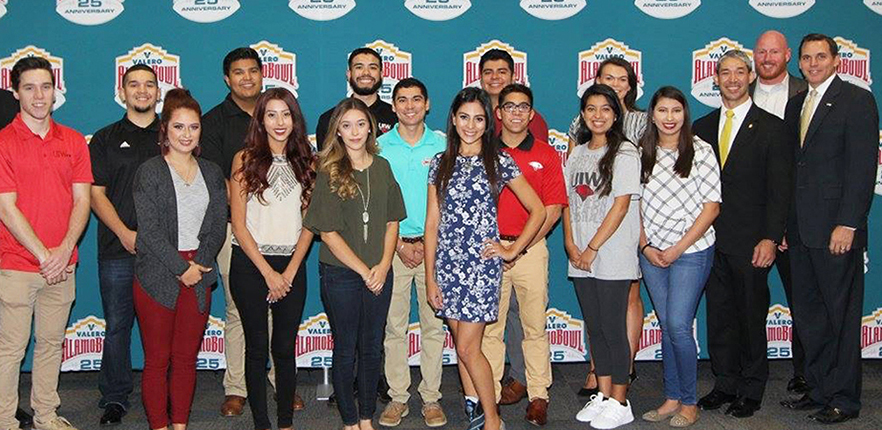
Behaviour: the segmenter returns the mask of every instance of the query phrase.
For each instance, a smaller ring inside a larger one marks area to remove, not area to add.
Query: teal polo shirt
[[[446,149],[446,139],[442,136],[425,127],[424,133],[420,140],[413,146],[403,140],[399,133],[399,123],[393,129],[378,138],[381,156],[388,160],[395,178],[401,190],[407,213],[407,218],[400,222],[398,234],[402,237],[415,237],[424,235],[426,214],[428,186],[428,174],[431,161],[436,154]]]

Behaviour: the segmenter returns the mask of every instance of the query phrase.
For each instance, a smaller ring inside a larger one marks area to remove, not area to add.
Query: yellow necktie
[[[726,118],[719,142],[720,155],[721,167],[724,166],[727,159],[730,147],[731,134],[733,122],[734,110],[726,110],[725,114]]]
[[[800,132],[800,144],[802,147],[812,118],[817,96],[817,91],[813,88],[809,93],[807,99],[806,99],[801,113]]]

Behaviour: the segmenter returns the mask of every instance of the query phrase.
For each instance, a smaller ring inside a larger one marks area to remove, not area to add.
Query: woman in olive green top
[[[310,206],[303,225],[323,238],[319,256],[322,300],[328,315],[334,339],[333,356],[333,384],[345,430],[372,430],[381,360],[384,326],[391,298],[392,278],[391,264],[398,235],[398,222],[406,217],[402,196],[387,161],[379,156],[376,143],[377,127],[367,106],[358,99],[349,98],[340,102],[332,113],[328,135],[319,156],[319,170]],[[356,350],[358,354],[359,403],[356,410],[353,390]]]

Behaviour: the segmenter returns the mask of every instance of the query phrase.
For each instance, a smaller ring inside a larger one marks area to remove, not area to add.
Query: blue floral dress
[[[440,317],[469,322],[491,322],[497,320],[499,305],[499,291],[502,275],[502,258],[482,259],[481,253],[485,239],[498,240],[497,205],[492,195],[487,175],[480,156],[458,156],[452,175],[440,206],[440,220],[435,267],[436,280],[443,298],[443,308],[437,312]],[[521,174],[514,160],[507,154],[500,152],[498,167],[499,189]],[[432,161],[429,174],[429,183],[434,184],[442,154],[437,154]]]

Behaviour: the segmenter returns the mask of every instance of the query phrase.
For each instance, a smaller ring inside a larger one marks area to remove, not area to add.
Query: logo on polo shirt
[[[882,308],[877,308],[873,313],[862,318],[861,337],[861,342],[862,358],[882,358]]]
[[[506,51],[512,56],[514,61],[513,82],[520,83],[529,86],[529,78],[527,72],[527,54],[517,50],[512,46],[506,43],[494,39],[477,47],[474,51],[467,52],[463,54],[463,87],[475,87],[480,88],[481,72],[479,66],[481,56],[487,51],[491,49],[500,49]]]
[[[644,361],[657,361],[662,359],[662,352],[661,347],[662,337],[661,326],[655,311],[652,311],[644,317],[643,326],[643,330],[635,360]],[[693,335],[696,345],[696,354],[700,353],[700,348],[697,337],[697,320],[693,319]]]
[[[879,137],[879,150],[877,158],[877,173],[875,185],[875,193],[882,196],[882,130],[880,130]]]
[[[562,20],[574,16],[586,6],[586,0],[521,0],[520,5],[526,12],[535,17],[546,20]]]
[[[345,15],[355,8],[356,4],[355,0],[289,0],[289,7],[299,15],[310,20],[325,21],[337,19]]]
[[[382,40],[377,40],[364,46],[373,49],[380,55],[382,62],[382,85],[378,92],[380,99],[391,104],[394,86],[401,80],[412,76],[412,58],[411,53],[401,50],[393,44]],[[352,96],[352,91],[347,82],[347,97]]]
[[[100,370],[106,330],[106,320],[90,315],[77,321],[65,330],[65,334],[62,346],[62,361],[61,372]]]
[[[225,345],[224,341],[225,325],[224,321],[213,316],[209,316],[205,330],[197,357],[196,368],[199,370],[217,370],[226,368],[225,356],[224,349]]]
[[[0,18],[1,18],[6,14],[7,10],[6,8],[7,0],[0,0]]]
[[[594,84],[602,62],[610,58],[616,57],[621,58],[630,63],[637,76],[637,100],[643,95],[644,80],[642,73],[642,55],[641,51],[632,49],[625,43],[609,38],[595,44],[588,50],[579,52],[578,57],[578,73],[577,96],[581,97],[585,90],[589,87]]]
[[[548,339],[550,350],[550,360],[553,362],[580,362],[585,361],[586,347],[585,347],[584,324],[582,320],[573,317],[566,312],[555,308],[549,308],[546,313],[546,332]]]
[[[719,88],[714,82],[715,69],[718,60],[727,52],[731,50],[740,50],[745,53],[752,59],[752,51],[744,48],[741,44],[726,37],[708,43],[703,49],[693,51],[691,91],[692,96],[705,105],[713,108],[717,108],[721,106],[721,102]]]
[[[120,145],[119,147],[122,148],[130,148],[131,146],[127,141],[123,141]]]
[[[465,13],[471,6],[470,0],[405,0],[404,7],[417,16],[424,19],[434,21],[444,21],[453,19]]]
[[[333,338],[329,321],[327,315],[323,312],[309,318],[300,324],[295,349],[296,363],[298,367],[332,367]]]
[[[870,9],[875,12],[881,15],[882,15],[882,0],[864,0],[864,4]]]
[[[173,5],[173,9],[181,16],[188,20],[200,23],[210,23],[220,21],[234,14],[240,7],[239,0],[174,0]]]
[[[834,40],[837,44],[839,49],[840,63],[837,73],[840,78],[867,90],[871,90],[870,86],[872,82],[870,68],[870,50],[868,49],[859,47],[856,43],[837,35]]]
[[[416,366],[420,365],[422,344],[421,343],[421,330],[419,322],[414,322],[408,326],[406,338],[407,340],[407,354],[409,366]],[[442,351],[442,365],[448,365],[457,363],[455,344],[452,336],[446,324],[443,325],[444,337]]]
[[[11,71],[13,66],[19,59],[27,57],[42,57],[49,61],[51,65],[55,80],[55,101],[53,105],[53,110],[56,110],[64,104],[65,100],[66,87],[64,77],[64,60],[60,57],[52,56],[50,52],[33,45],[29,45],[25,47],[17,50],[8,57],[0,59],[0,89],[7,89],[11,90]]]
[[[567,133],[564,133],[554,129],[549,129],[549,144],[558,154],[560,158],[562,168],[566,164],[568,148],[568,137]]]
[[[161,112],[165,94],[171,89],[181,87],[180,57],[169,53],[161,47],[147,43],[133,48],[125,55],[116,57],[115,66],[115,100],[121,107],[125,108],[125,104],[121,100],[123,77],[128,68],[140,64],[146,65],[152,68],[156,74],[159,87],[161,93],[156,108],[157,113]]]
[[[789,308],[781,304],[775,304],[768,309],[766,325],[767,349],[767,356],[769,359],[776,358],[792,358],[792,348],[791,350],[793,320]]]
[[[56,11],[63,17],[71,22],[82,25],[99,25],[110,21],[117,17],[124,9],[122,4],[124,0],[56,0]]]
[[[789,18],[797,16],[803,13],[815,5],[815,0],[777,0],[773,1],[767,0],[749,0],[749,5],[764,15],[775,18]]]
[[[673,19],[680,18],[689,14],[699,7],[702,2],[699,0],[635,0],[634,5],[645,13],[653,17],[661,19]]]
[[[261,59],[262,67],[263,84],[262,91],[272,88],[279,87],[285,88],[296,97],[299,86],[296,71],[296,54],[284,51],[280,46],[264,40],[249,46],[256,51]]]

